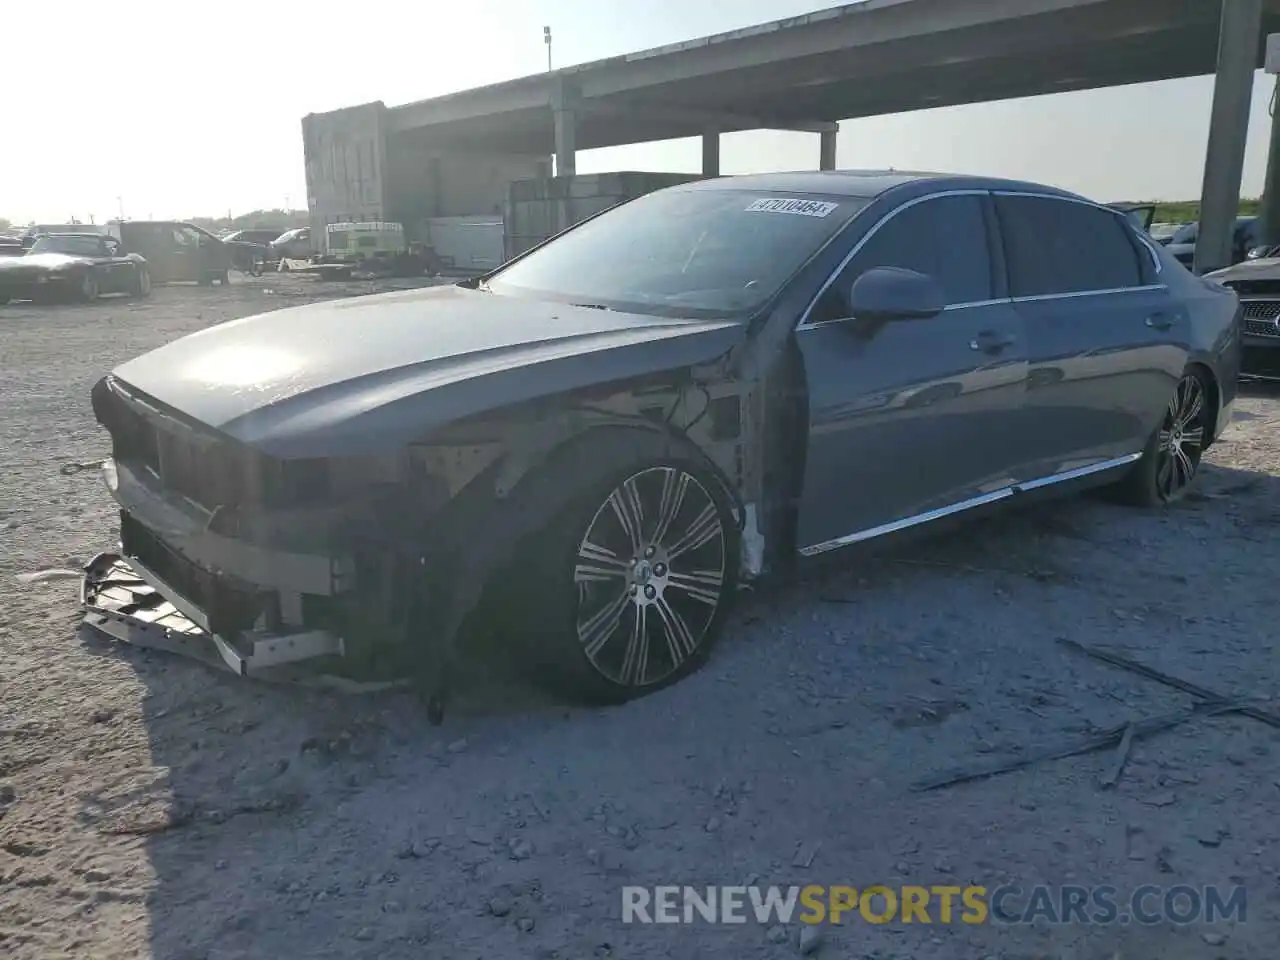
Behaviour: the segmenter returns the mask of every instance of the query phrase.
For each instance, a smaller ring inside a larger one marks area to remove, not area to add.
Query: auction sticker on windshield
[[[825,218],[838,207],[839,203],[789,198],[762,198],[754,201],[746,208],[746,212],[761,212],[780,213]]]

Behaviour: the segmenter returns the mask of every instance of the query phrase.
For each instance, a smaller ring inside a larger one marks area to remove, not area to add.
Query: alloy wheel
[[[727,574],[727,537],[718,503],[696,477],[676,467],[652,467],[633,474],[618,485],[598,508],[578,546],[574,575],[577,592],[577,637],[588,662],[607,680],[630,689],[660,684],[700,651],[723,600]]]
[[[1159,497],[1167,502],[1177,498],[1189,485],[1195,474],[1205,447],[1207,409],[1204,384],[1198,377],[1188,374],[1182,378],[1167,409],[1164,421],[1157,435],[1155,482]]]
[[[151,292],[152,285],[149,271],[145,269],[140,269],[137,282],[139,295],[146,296]]]
[[[84,300],[91,301],[96,299],[99,295],[99,286],[97,278],[92,272],[84,274],[81,284],[81,295]]]

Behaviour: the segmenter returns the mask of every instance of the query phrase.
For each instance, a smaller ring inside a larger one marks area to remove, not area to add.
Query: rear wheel
[[[138,298],[144,298],[150,295],[152,288],[151,279],[148,268],[139,266],[135,275],[131,293]]]
[[[519,568],[531,570],[530,591],[521,605],[528,615],[520,629],[533,629],[534,653],[546,679],[559,691],[578,701],[616,704],[658,690],[692,673],[705,662],[736,586],[736,534],[730,512],[714,479],[695,460],[669,456],[640,460],[586,491],[525,553]],[[667,447],[662,440],[641,435],[637,447]]]
[[[1196,370],[1188,370],[1179,381],[1161,422],[1150,438],[1141,458],[1130,473],[1121,481],[1116,490],[1124,500],[1142,506],[1158,506],[1179,501],[1190,488],[1195,478],[1204,452],[1209,442],[1213,415],[1211,393],[1207,378]]]

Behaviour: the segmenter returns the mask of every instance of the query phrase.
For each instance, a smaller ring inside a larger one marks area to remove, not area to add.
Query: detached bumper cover
[[[80,591],[85,625],[118,641],[184,655],[242,676],[270,676],[280,668],[303,661],[344,655],[343,639],[321,630],[274,634],[251,630],[231,639],[212,632],[202,611],[163,580],[136,560],[130,561],[114,553],[102,553],[87,564]]]

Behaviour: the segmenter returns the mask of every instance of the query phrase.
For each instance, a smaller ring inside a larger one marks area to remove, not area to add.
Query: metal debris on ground
[[[923,792],[972,781],[1022,769],[1041,762],[1067,758],[1112,748],[1119,745],[1127,733],[1133,739],[1145,737],[1174,728],[1189,721],[1228,713],[1241,712],[1247,705],[1247,701],[1201,703],[1188,710],[1125,723],[1085,739],[1063,742],[1023,755],[955,769],[916,781],[910,788],[916,792]]]
[[[1116,786],[1129,755],[1133,741],[1134,727],[1131,722],[1126,727],[1116,752],[1112,767],[1100,779],[1100,785],[1105,788]]]
[[[1231,699],[1211,690],[1158,670],[1129,657],[1095,647],[1090,647],[1070,639],[1058,638],[1058,643],[1086,656],[1138,674],[1196,697],[1209,704],[1225,704]],[[1234,711],[1280,730],[1280,715],[1242,700],[1245,704]]]

